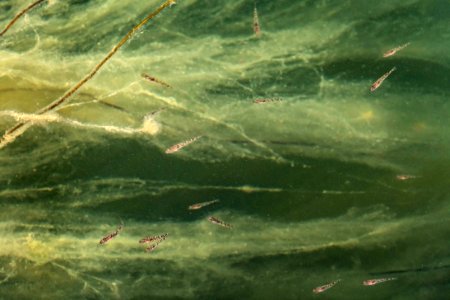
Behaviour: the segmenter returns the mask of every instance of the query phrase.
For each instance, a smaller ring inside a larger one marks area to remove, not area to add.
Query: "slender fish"
[[[273,102],[280,102],[283,100],[280,98],[258,98],[254,100],[254,101],[255,104],[259,104]]]
[[[157,236],[150,237],[146,237],[140,240],[139,243],[150,243],[156,241],[156,243],[149,245],[146,249],[147,252],[151,252],[155,250],[158,246],[159,244],[165,240],[168,235],[166,232],[165,234],[164,234]]]
[[[197,210],[209,205],[219,202],[221,200],[216,199],[215,200],[204,202],[194,204],[189,206],[188,209],[191,210]]]
[[[168,88],[170,88],[172,87],[168,84],[160,80],[145,73],[142,73],[141,75],[142,77],[150,82],[158,83],[159,84]]]
[[[321,293],[331,288],[337,284],[340,280],[341,279],[334,281],[325,285],[317,287],[313,289],[313,292],[317,294],[317,293]]]
[[[176,144],[172,146],[165,151],[166,154],[171,154],[176,152],[194,142],[203,136],[198,136],[193,138],[192,138],[186,141],[181,142],[181,143]]]
[[[258,16],[256,5],[256,1],[255,1],[253,17],[253,29],[256,36],[258,39],[261,35],[261,29]]]
[[[165,234],[159,235],[158,236],[146,237],[140,240],[139,243],[149,243],[155,241],[161,242],[161,241],[165,240],[168,235],[166,232]]]
[[[394,55],[399,51],[407,47],[408,45],[409,47],[410,42],[409,42],[405,44],[397,47],[390,50],[389,50],[383,54],[383,56],[384,58],[389,57]]]
[[[400,175],[396,175],[396,179],[399,180],[403,181],[411,179],[414,179],[418,177],[414,175],[402,174],[398,174]]]
[[[383,82],[390,74],[396,70],[396,67],[393,67],[390,71],[381,76],[376,82],[374,82],[370,89],[372,93],[375,90],[380,87]]]
[[[230,229],[234,227],[230,224],[224,222],[220,220],[219,219],[212,216],[211,216],[209,218],[208,216],[208,220],[212,223],[226,228],[228,228]]]
[[[159,241],[158,243],[151,245],[148,247],[146,249],[147,252],[151,252],[155,250],[159,245]]]
[[[371,286],[388,281],[397,280],[397,278],[391,277],[393,278],[388,278],[372,279],[363,281],[363,285],[367,286]]]
[[[115,231],[105,236],[100,240],[99,244],[104,244],[106,243],[118,235],[122,230],[124,225],[123,226],[123,222]]]

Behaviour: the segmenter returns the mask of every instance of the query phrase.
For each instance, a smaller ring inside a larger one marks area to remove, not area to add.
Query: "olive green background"
[[[449,124],[450,38],[448,1],[387,0],[373,1],[309,1],[297,0],[257,1],[262,38],[255,38],[252,27],[254,2],[247,0],[219,1],[182,0],[159,15],[133,37],[64,107],[45,117],[32,114],[57,98],[87,74],[126,33],[162,1],[57,1],[46,2],[24,16],[0,40],[0,131],[7,130],[19,120],[32,120],[34,126],[0,152],[0,299],[310,299],[443,299],[450,294],[450,181],[450,128]],[[0,2],[0,29],[30,0],[5,0]],[[138,241],[141,237],[169,233],[168,238],[151,254]],[[201,134],[202,138],[174,154],[164,154],[166,148]],[[99,239],[116,229],[122,220],[126,226],[117,238],[100,247]],[[373,94],[369,90],[371,84],[394,66],[398,68]],[[362,286],[362,280],[394,276],[399,279],[372,287]],[[317,297],[311,289],[341,278],[341,282]],[[186,210],[189,205],[218,198],[220,202],[197,211]],[[385,51],[408,42],[412,44],[391,58],[381,58]],[[143,80],[140,73],[147,73],[173,86],[168,88]],[[210,214],[234,226],[229,230],[207,222]],[[281,102],[253,104],[254,98],[282,98]],[[397,175],[410,175],[408,180],[398,180]]]

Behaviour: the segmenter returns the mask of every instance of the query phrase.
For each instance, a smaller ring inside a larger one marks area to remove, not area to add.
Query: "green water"
[[[449,103],[450,63],[450,4],[447,0],[425,1],[412,0],[348,1],[258,0],[257,7],[263,36],[256,38],[252,30],[254,1],[245,0],[219,1],[180,0],[145,26],[85,85],[65,105],[46,115],[33,114],[59,97],[87,74],[132,27],[163,1],[118,1],[60,0],[46,1],[20,19],[0,40],[0,131],[7,130],[19,121],[29,121],[30,128],[0,152],[0,299],[447,299],[450,292],[450,107]],[[0,5],[0,30],[5,25],[32,0],[1,0]],[[138,241],[143,237],[168,233],[168,238],[149,254]],[[171,155],[163,152],[172,145],[202,135],[199,140]],[[374,81],[393,67],[397,68],[374,93],[368,91]],[[124,230],[106,245],[99,245],[100,239],[117,228],[123,220]],[[394,277],[398,279],[370,287],[361,285],[365,279]],[[172,85],[172,89],[143,80],[141,76],[143,72]],[[312,289],[341,278],[341,282],[318,296]],[[197,211],[188,210],[189,205],[215,199],[221,201]],[[383,52],[408,42],[412,43],[392,57],[382,58]],[[207,221],[212,215],[234,226],[230,230]],[[282,98],[280,102],[253,104],[256,98]],[[163,109],[149,118],[145,115]]]

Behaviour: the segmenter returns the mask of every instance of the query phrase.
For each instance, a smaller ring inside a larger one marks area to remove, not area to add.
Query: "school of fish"
[[[146,244],[146,252],[152,252],[168,237],[168,233],[158,235],[144,237],[137,242],[140,244]],[[0,36],[4,35],[16,22],[20,17],[45,0],[38,0],[31,4],[15,16],[13,20],[0,32]],[[203,136],[196,136],[165,149],[165,154],[172,154],[193,143]],[[99,242],[100,245],[105,245],[118,236],[122,231],[124,226],[123,221],[116,230],[104,236]],[[253,30],[256,37],[260,38],[262,34],[255,0],[253,12]],[[372,93],[379,88],[383,83],[397,68],[394,67],[384,74],[371,85],[370,90]],[[221,202],[217,199],[209,201],[196,203],[188,206],[188,210],[195,211]],[[317,294],[322,293],[336,286],[342,279],[338,279],[317,287],[313,289],[313,293]],[[387,278],[370,279],[362,281],[364,286],[373,286],[385,282],[397,280],[397,278],[391,277]],[[410,45],[410,41],[400,46],[390,49],[383,54],[383,58],[387,58],[393,56]],[[167,88],[172,88],[169,84],[145,73],[140,74],[146,80],[152,83],[155,83]],[[234,227],[230,224],[225,222],[214,216],[210,216],[206,219],[211,223],[229,229]],[[252,102],[258,104],[283,101],[279,98],[257,98]],[[417,178],[413,175],[397,175],[396,178],[403,181],[408,179]],[[146,116],[149,118],[161,111],[161,109]],[[176,4],[173,0],[170,5]]]

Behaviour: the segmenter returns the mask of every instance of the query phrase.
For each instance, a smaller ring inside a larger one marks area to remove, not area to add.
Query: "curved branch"
[[[6,33],[16,22],[17,20],[29,11],[40,4],[46,0],[39,0],[34,2],[24,9],[17,14],[6,26],[0,33],[0,37]]]

